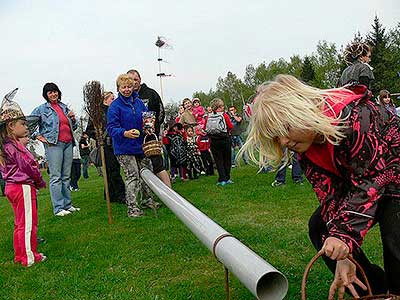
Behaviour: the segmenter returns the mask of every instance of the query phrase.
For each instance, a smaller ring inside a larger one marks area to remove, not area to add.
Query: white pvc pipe
[[[281,273],[246,246],[232,236],[220,226],[178,194],[167,186],[148,169],[141,169],[141,176],[146,183],[159,198],[193,233],[210,251],[214,252],[218,260],[242,282],[251,293],[259,299],[264,300],[277,300],[285,298],[288,288],[288,283],[286,277]],[[219,240],[215,246],[214,245],[217,239],[223,235],[228,235]]]

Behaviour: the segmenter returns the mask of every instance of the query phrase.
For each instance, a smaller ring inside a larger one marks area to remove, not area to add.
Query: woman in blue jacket
[[[133,91],[134,83],[132,78],[126,74],[122,74],[117,79],[118,97],[113,101],[108,110],[107,117],[107,131],[112,138],[114,152],[125,174],[126,200],[129,217],[140,217],[144,213],[138,206],[138,202],[137,198],[140,190],[142,187],[142,195],[146,200],[142,202],[142,206],[147,206],[154,202],[149,196],[150,192],[148,188],[140,178],[139,172],[143,165],[151,169],[151,163],[144,155],[142,148],[143,140],[142,124],[143,120],[142,114],[148,110],[143,102],[138,97],[138,93]]]

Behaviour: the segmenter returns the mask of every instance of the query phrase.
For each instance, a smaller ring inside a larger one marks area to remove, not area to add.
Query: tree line
[[[208,105],[211,100],[217,97],[223,99],[227,105],[233,105],[240,111],[244,102],[250,102],[254,96],[257,86],[264,82],[274,79],[276,75],[284,73],[293,75],[311,85],[320,88],[331,88],[336,87],[341,74],[346,65],[343,59],[344,44],[339,47],[335,44],[324,40],[319,42],[314,53],[304,56],[294,55],[288,60],[281,58],[268,63],[264,61],[257,66],[251,64],[246,66],[245,73],[242,79],[232,72],[228,72],[225,77],[218,77],[215,89],[211,89],[207,92],[197,91],[192,95],[201,99],[203,105]],[[358,31],[350,43],[362,41],[368,43],[373,49],[370,64],[374,69],[375,80],[372,85],[372,91],[376,96],[381,89],[386,89],[393,93],[400,93],[400,22],[392,29],[386,29],[376,15],[371,29],[364,37]],[[177,104],[170,104],[166,106],[168,116],[177,112]]]

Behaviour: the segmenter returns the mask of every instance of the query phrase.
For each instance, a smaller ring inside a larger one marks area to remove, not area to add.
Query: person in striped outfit
[[[33,156],[19,140],[19,139],[28,135],[28,122],[35,120],[30,117],[25,117],[22,111],[17,103],[11,100],[17,91],[15,90],[6,95],[0,107],[0,170],[3,178],[6,183],[5,194],[13,208],[15,220],[14,221],[14,249],[15,253],[14,262],[19,263],[26,267],[29,267],[36,263],[44,261],[47,257],[41,253],[37,253],[37,229],[38,221],[36,199],[36,195],[37,189],[45,188],[46,184],[42,177],[38,165]]]

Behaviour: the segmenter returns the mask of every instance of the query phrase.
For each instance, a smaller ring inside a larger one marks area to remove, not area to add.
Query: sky
[[[303,56],[315,52],[318,41],[325,40],[334,43],[339,47],[351,41],[358,30],[364,36],[369,30],[376,14],[387,29],[394,28],[400,20],[400,0],[338,0],[332,1],[312,0],[308,1],[270,0],[235,1],[219,0],[186,1],[168,0],[161,1],[141,0],[86,1],[80,0],[57,1],[53,0],[0,0],[0,97],[16,87],[20,89],[15,99],[26,114],[45,101],[42,97],[42,87],[47,82],[56,82],[63,94],[63,99],[79,116],[82,111],[83,100],[82,89],[85,83],[91,80],[98,80],[104,85],[104,89],[115,91],[115,81],[117,76],[133,68],[139,70],[143,82],[160,92],[156,41],[158,36],[164,36],[172,46],[172,49],[161,49],[162,72],[173,75],[163,79],[163,102],[180,102],[183,98],[192,96],[195,91],[208,91],[215,87],[218,77],[225,77],[229,70],[242,78],[247,64],[257,65],[281,58],[287,59],[296,54]]]

